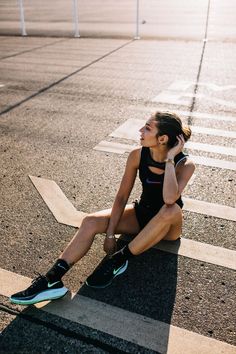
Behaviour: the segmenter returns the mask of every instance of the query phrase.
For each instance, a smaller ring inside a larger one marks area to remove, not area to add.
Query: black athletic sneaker
[[[104,260],[104,262],[87,278],[86,282],[85,282],[87,286],[95,288],[104,288],[110,285],[115,277],[123,273],[127,269],[128,265],[128,260],[127,260],[121,265],[117,267],[115,262],[113,258],[112,257]]]
[[[23,305],[29,305],[44,301],[46,301],[61,298],[67,293],[68,289],[63,285],[62,281],[57,281],[53,283],[49,283],[45,276],[40,275],[33,280],[31,285],[25,290],[12,295],[9,300],[13,303]]]

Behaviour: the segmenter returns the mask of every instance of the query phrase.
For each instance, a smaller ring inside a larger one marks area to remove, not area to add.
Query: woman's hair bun
[[[185,125],[183,125],[182,128],[184,139],[186,141],[190,139],[192,132],[189,126]]]

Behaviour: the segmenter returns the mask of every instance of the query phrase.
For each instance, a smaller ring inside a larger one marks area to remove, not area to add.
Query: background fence
[[[17,35],[26,34],[30,36],[76,36],[81,35],[81,37],[107,37],[132,38],[139,35],[143,38],[149,38],[172,39],[178,38],[189,39],[204,39],[204,24],[206,20],[206,11],[208,4],[208,0],[106,0],[0,0],[0,35]],[[213,0],[211,3],[211,13],[213,16],[209,20],[209,32],[210,37],[219,39],[223,37],[230,40],[235,40],[236,36],[236,28],[232,34],[232,29],[235,22],[235,13],[232,9],[232,3],[228,0]],[[22,1],[24,6],[25,32],[24,34],[24,28],[20,26],[20,8],[19,4]],[[139,21],[138,19],[139,30],[137,35],[137,7],[139,4]],[[78,18],[78,25],[76,30],[74,18]],[[227,25],[222,21],[227,17]],[[75,12],[75,3],[79,4]]]

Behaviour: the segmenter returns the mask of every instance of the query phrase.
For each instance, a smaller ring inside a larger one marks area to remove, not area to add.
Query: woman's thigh
[[[118,234],[126,233],[129,234],[137,234],[140,230],[140,229],[136,216],[135,210],[133,204],[128,204],[125,208],[117,227],[116,228],[115,233]],[[108,227],[112,209],[107,209],[105,210],[99,211],[92,214],[89,214],[88,217],[95,221],[97,234],[98,233],[105,233]]]
[[[163,240],[172,241],[173,241],[177,240],[180,236],[182,232],[182,231],[183,218],[182,213],[178,215],[174,223],[172,224],[171,224],[170,228],[167,233]]]

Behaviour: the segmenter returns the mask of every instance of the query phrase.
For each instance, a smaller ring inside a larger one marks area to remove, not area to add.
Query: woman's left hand
[[[105,252],[109,255],[111,255],[117,251],[117,245],[116,240],[117,239],[113,238],[110,239],[106,237],[104,241],[104,245],[103,247]]]
[[[168,152],[167,157],[168,158],[172,159],[182,151],[184,146],[185,142],[183,135],[182,134],[176,137],[177,138],[177,142],[175,146],[171,148]]]

